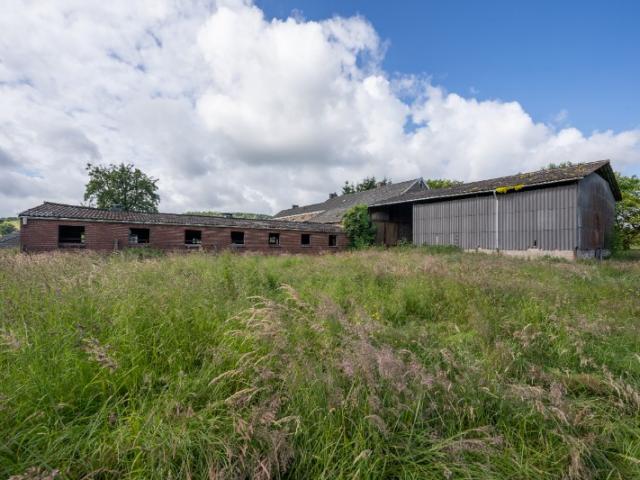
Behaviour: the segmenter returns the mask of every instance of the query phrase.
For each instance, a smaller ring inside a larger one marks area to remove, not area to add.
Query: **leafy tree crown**
[[[349,181],[345,181],[345,183],[342,188],[342,194],[347,194],[365,191],[377,188],[377,187],[389,185],[393,182],[386,177],[381,180],[377,180],[375,176],[365,177],[361,182],[357,183],[350,183]]]
[[[17,230],[14,224],[7,221],[0,221],[0,237],[7,235],[11,233],[16,230]]]
[[[99,166],[88,164],[86,168],[89,176],[89,181],[86,185],[84,199],[99,208],[108,209],[118,206],[127,211],[156,212],[160,197],[157,193],[157,184],[158,180],[147,175],[133,165],[122,163],[118,165]]]
[[[453,187],[462,184],[463,182],[455,180],[445,179],[426,179],[425,184],[431,189],[440,189]]]
[[[622,196],[622,200],[616,203],[615,240],[615,248],[620,249],[627,250],[640,243],[640,178],[634,175],[630,176],[624,176],[616,171],[616,177]]]

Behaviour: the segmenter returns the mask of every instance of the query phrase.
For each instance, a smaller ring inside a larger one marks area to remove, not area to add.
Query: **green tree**
[[[342,188],[342,193],[347,194],[365,191],[377,188],[383,186],[391,184],[391,180],[385,177],[382,180],[378,181],[374,175],[370,177],[365,177],[361,182],[356,184],[346,181]]]
[[[126,211],[157,212],[157,206],[159,202],[159,196],[157,192],[157,180],[147,175],[133,165],[121,163],[120,165],[98,166],[88,164],[86,168],[89,175],[89,181],[86,186],[84,200],[94,204],[99,208],[108,209],[118,205]]]
[[[6,235],[7,235],[15,231],[16,229],[15,225],[12,223],[7,221],[4,221],[0,222],[0,237]]]
[[[349,194],[354,193],[356,192],[356,188],[354,184],[349,182],[350,181],[345,181],[345,183],[342,188],[342,194]]]
[[[426,179],[425,184],[431,189],[438,189],[454,187],[455,186],[460,185],[464,183],[456,180],[444,179]]]
[[[376,229],[372,223],[369,215],[367,205],[360,204],[352,207],[344,214],[342,222],[345,231],[349,239],[351,248],[363,248],[372,245],[375,239]]]
[[[640,179],[636,176],[624,176],[616,171],[616,178],[622,194],[622,200],[616,204],[616,214],[615,231],[616,247],[619,249],[628,250],[634,245],[640,243]]]
[[[557,164],[555,163],[550,163],[545,167],[543,167],[543,170],[550,170],[560,168],[564,168],[575,165],[570,161],[564,161],[566,162],[561,162]]]

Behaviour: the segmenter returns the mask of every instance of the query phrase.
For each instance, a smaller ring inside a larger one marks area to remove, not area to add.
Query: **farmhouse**
[[[128,212],[67,205],[47,202],[19,214],[21,222],[20,243],[22,250],[28,252],[61,249],[87,249],[108,251],[126,248],[138,248],[151,247],[164,250],[196,250],[217,251],[226,249],[259,251],[269,253],[293,252],[298,253],[314,253],[340,250],[347,246],[348,240],[339,226],[275,220],[257,220],[182,214]]]
[[[554,255],[570,258],[606,255],[610,251],[615,215],[615,202],[622,198],[609,160],[604,160],[468,183],[445,189],[429,189],[421,179],[378,188],[371,191],[332,197],[322,203],[289,209],[278,213],[277,217],[292,220],[303,219],[308,222],[338,223],[347,208],[360,203],[367,204],[373,222],[377,228],[376,243],[386,245],[408,242],[418,245],[455,245],[467,250],[491,250],[517,255]]]

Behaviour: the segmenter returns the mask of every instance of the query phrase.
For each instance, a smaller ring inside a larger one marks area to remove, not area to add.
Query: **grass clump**
[[[24,478],[456,478],[636,478],[640,476],[640,360],[637,349],[640,312],[640,264],[635,262],[573,263],[522,260],[483,255],[405,248],[386,251],[376,249],[317,257],[195,254],[181,256],[69,254],[32,255],[0,254],[0,477]]]

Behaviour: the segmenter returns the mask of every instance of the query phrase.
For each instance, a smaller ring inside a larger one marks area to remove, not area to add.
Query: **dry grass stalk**
[[[81,341],[83,345],[82,350],[86,353],[96,362],[111,372],[114,372],[118,366],[116,362],[109,354],[110,345],[101,345],[97,339],[93,338],[86,338]]]
[[[233,394],[226,399],[225,399],[224,403],[230,406],[235,406],[233,407],[239,408],[248,404],[256,393],[263,389],[256,387],[248,387],[238,391]]]
[[[565,478],[569,480],[588,480],[592,478],[592,473],[585,460],[588,456],[590,446],[594,443],[595,438],[592,434],[582,439],[567,435],[563,435],[563,439],[567,445],[569,445],[568,463]]]
[[[628,406],[637,411],[640,411],[640,392],[630,384],[625,382],[621,379],[614,378],[613,374],[605,368],[604,370],[606,383],[618,397],[624,406]]]
[[[241,373],[242,372],[238,369],[232,369],[234,370],[229,370],[224,372],[220,374],[214,378],[209,382],[209,386],[211,386],[219,382],[220,380],[232,377],[234,377]]]
[[[49,471],[41,467],[29,467],[23,474],[13,475],[7,478],[10,480],[54,480],[60,476],[60,471],[56,469]]]
[[[389,432],[386,424],[384,420],[379,416],[375,414],[370,414],[364,418],[369,421],[372,425],[374,425],[383,436],[387,436]]]
[[[371,456],[372,452],[371,450],[367,449],[365,449],[356,456],[353,462],[353,464],[355,464],[362,460],[366,460],[367,459]]]
[[[6,347],[10,350],[14,352],[20,350],[22,344],[18,338],[15,333],[10,330],[0,330],[0,343]]]
[[[442,448],[442,450],[450,454],[459,454],[465,452],[471,452],[488,454],[493,453],[495,449],[503,445],[504,441],[503,436],[492,434],[494,428],[487,426],[468,431],[466,434],[479,433],[485,435],[480,438],[461,438],[447,441]]]

